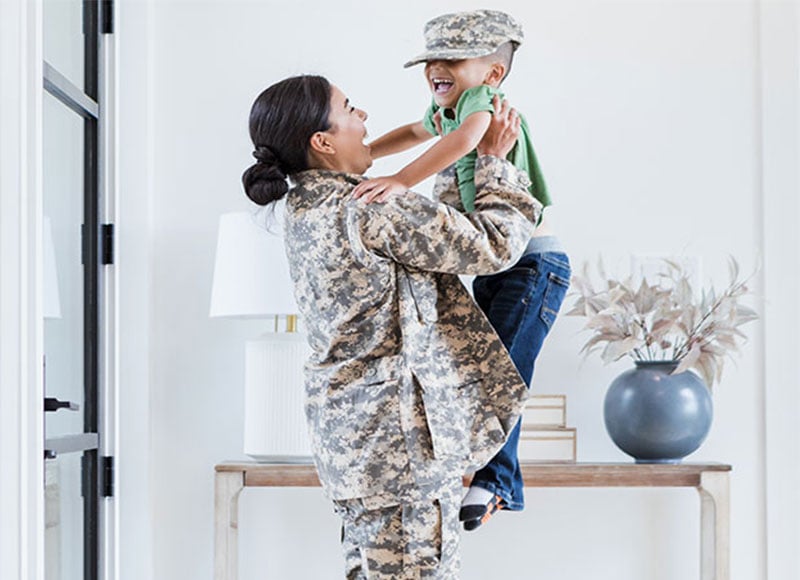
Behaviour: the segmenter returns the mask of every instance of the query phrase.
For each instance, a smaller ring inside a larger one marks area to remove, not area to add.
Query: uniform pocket
[[[454,387],[437,386],[433,388],[423,388],[422,394],[428,426],[432,439],[434,458],[439,459],[452,458],[465,459],[470,455],[470,441],[475,411],[474,407],[478,400],[478,390],[480,386],[480,381],[474,380]]]
[[[339,496],[348,489],[363,494],[375,489],[386,489],[386,481],[399,480],[401,474],[393,467],[392,458],[405,455],[405,446],[400,425],[399,392],[401,368],[391,356],[348,367],[329,374],[324,386],[308,403],[307,407],[312,445],[316,456],[320,479]],[[378,470],[376,466],[387,466]]]
[[[314,435],[320,449],[320,454],[335,458],[340,464],[354,463],[380,456],[389,456],[400,434],[399,417],[399,379],[380,380],[376,377],[361,383],[351,383],[329,394],[320,411]]]

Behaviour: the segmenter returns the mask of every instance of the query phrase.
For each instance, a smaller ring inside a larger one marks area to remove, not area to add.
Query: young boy
[[[367,201],[406,191],[420,182],[455,163],[463,208],[468,212],[474,209],[474,180],[475,148],[488,127],[492,113],[494,95],[502,96],[499,87],[510,71],[514,53],[524,37],[521,27],[507,14],[492,9],[444,15],[429,21],[425,27],[427,51],[405,64],[405,68],[425,62],[425,75],[434,98],[423,120],[403,126],[390,132],[371,143],[373,159],[409,149],[441,134],[442,139],[414,161],[392,176],[374,178],[360,184],[355,191],[357,197],[366,196]],[[520,116],[520,136],[516,147],[509,156],[509,160],[532,177],[531,192],[546,206],[551,203],[534,153],[526,120]]]
[[[363,181],[354,191],[356,197],[379,201],[394,193],[401,193],[438,172],[435,192],[440,199],[467,213],[474,209],[475,186],[474,181],[475,148],[488,126],[494,109],[493,100],[510,69],[514,53],[523,39],[522,28],[511,16],[492,9],[441,15],[425,25],[426,52],[406,63],[405,68],[425,62],[425,75],[434,99],[423,120],[400,127],[379,138],[371,144],[373,158],[406,150],[437,135],[443,137],[419,157],[394,175]],[[560,308],[569,284],[570,272],[569,261],[544,215],[522,258],[513,268],[495,275],[476,277],[473,283],[473,296],[499,335],[526,384],[530,386],[535,360]],[[517,454],[520,426],[518,422],[501,451],[473,477],[470,489],[462,501],[459,517],[467,531],[476,529],[500,509],[518,511],[524,508],[523,486]],[[527,123],[521,118],[519,139],[508,158],[531,178],[531,193],[545,206],[550,205],[550,199],[533,150]],[[452,171],[447,170],[455,162],[455,183]],[[457,184],[458,196],[453,190]]]

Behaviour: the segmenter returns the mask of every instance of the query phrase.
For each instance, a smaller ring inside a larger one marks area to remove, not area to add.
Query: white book
[[[521,431],[518,448],[518,456],[520,461],[525,462],[576,462],[576,441],[577,437],[575,428],[556,428],[554,429],[535,429]]]
[[[532,395],[528,400],[523,410],[521,427],[523,430],[549,428],[562,428],[566,427],[566,395]]]

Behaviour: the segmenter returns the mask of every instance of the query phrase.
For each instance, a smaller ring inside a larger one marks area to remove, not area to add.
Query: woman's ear
[[[484,83],[495,88],[499,87],[506,74],[506,66],[500,62],[493,62],[485,78]]]
[[[326,132],[318,131],[313,134],[310,138],[309,146],[310,146],[309,152],[324,155],[334,155],[336,151]]]

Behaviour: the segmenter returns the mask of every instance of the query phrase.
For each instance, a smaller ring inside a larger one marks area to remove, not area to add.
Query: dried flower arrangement
[[[702,289],[699,300],[690,282],[689,272],[676,261],[664,259],[665,271],[659,274],[657,282],[651,283],[643,277],[637,288],[632,277],[620,280],[606,276],[602,263],[598,264],[599,276],[605,280],[604,287],[596,290],[592,284],[588,264],[584,264],[583,275],[572,275],[572,293],[578,298],[567,315],[587,317],[586,328],[594,333],[580,351],[587,355],[602,348],[601,359],[606,363],[628,356],[637,361],[679,361],[674,373],[695,369],[709,387],[720,380],[725,356],[738,351],[739,343],[747,339],[738,327],[759,317],[754,310],[739,303],[740,299],[750,291],[747,285],[752,275],[740,281],[739,265],[734,258],[730,258],[729,267],[729,285],[719,294],[712,286]]]

